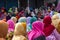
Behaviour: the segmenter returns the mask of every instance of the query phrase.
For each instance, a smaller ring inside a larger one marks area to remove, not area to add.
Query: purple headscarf
[[[32,31],[28,34],[28,38],[29,40],[33,40],[39,36],[44,35],[43,31],[44,27],[44,24],[42,22],[38,21],[37,21],[33,23],[32,26]]]
[[[59,12],[60,8],[60,2],[59,0],[56,10]]]
[[[29,24],[30,23],[31,17],[27,17],[26,22],[27,20],[27,24]]]
[[[25,31],[29,32],[31,30],[30,26],[31,24],[30,23],[31,17],[27,17],[26,21],[27,23],[27,30]]]

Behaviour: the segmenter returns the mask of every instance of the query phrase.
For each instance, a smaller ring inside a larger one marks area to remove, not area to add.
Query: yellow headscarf
[[[59,18],[56,22],[56,27],[55,27],[58,33],[60,33],[60,20]]]
[[[8,24],[5,22],[0,20],[0,38],[6,38],[6,37],[8,30]]]
[[[15,27],[14,34],[15,35],[25,35],[26,33],[26,23],[17,23]]]
[[[26,22],[23,22],[21,23],[25,30],[26,30]]]
[[[21,36],[14,36],[12,40],[27,40],[24,36],[20,35]]]
[[[13,39],[11,40],[27,40],[26,35],[26,23],[22,22],[23,23],[17,23],[15,27]]]
[[[60,18],[56,15],[53,15],[52,18],[52,20],[55,20]]]
[[[57,26],[57,21],[59,18],[57,15],[53,15],[52,18],[52,26],[53,24],[56,28]]]

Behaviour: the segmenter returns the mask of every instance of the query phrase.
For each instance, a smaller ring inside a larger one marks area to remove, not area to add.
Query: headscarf
[[[60,1],[59,1],[57,6],[56,9],[59,13],[60,10]]]
[[[51,11],[50,13],[50,17],[52,17],[54,13],[54,11]]]
[[[52,18],[53,21],[57,19],[58,19],[60,18],[56,15],[53,15]]]
[[[24,29],[26,33],[26,25],[27,27],[26,22],[23,22],[21,23],[24,28]]]
[[[23,23],[17,23],[15,26],[14,35],[12,40],[27,40],[25,36],[26,36],[26,23],[22,22]]]
[[[14,35],[23,35],[24,36],[26,32],[26,23],[17,23],[15,26]]]
[[[37,18],[36,17],[32,17],[30,21],[31,24],[36,21],[37,21]]]
[[[11,8],[7,11],[10,13],[12,13],[12,8]]]
[[[17,18],[16,17],[12,17],[11,20],[15,21],[13,22],[16,23],[17,22]]]
[[[52,34],[53,30],[54,30],[54,26],[50,24],[52,23],[52,21],[50,16],[46,16],[43,21],[44,25],[44,30],[43,30],[45,34],[45,36],[50,36],[48,35]]]
[[[54,12],[54,16],[56,14],[58,14],[58,12]]]
[[[43,23],[48,25],[51,24],[52,20],[51,22],[51,17],[49,16],[45,16],[43,20]]]
[[[32,29],[32,23],[38,20],[37,19],[36,17],[31,17],[30,22],[27,26],[27,32],[31,31]]]
[[[21,36],[13,36],[12,40],[27,40],[24,36],[20,35]]]
[[[55,22],[57,22],[57,27],[55,27],[58,33],[60,34],[60,19],[59,19]]]
[[[2,6],[1,10],[5,10],[4,6],[3,8]]]
[[[28,25],[30,23],[31,17],[27,17],[26,21]]]
[[[33,21],[32,27],[32,31],[28,34],[28,38],[29,40],[33,40],[39,36],[44,35],[43,31],[44,27],[44,24],[42,22],[38,21],[34,22]]]
[[[54,25],[54,27],[58,27],[57,26],[58,21],[56,21],[60,18],[56,15],[53,15],[52,18],[52,25]]]
[[[8,20],[7,22],[9,26],[8,31],[9,32],[14,31],[14,28],[15,24],[13,20]]]
[[[56,25],[55,29],[53,33],[53,34],[56,38],[56,40],[60,40],[60,19],[58,19],[55,21]]]
[[[19,22],[26,22],[26,17],[20,17],[18,21]]]
[[[26,21],[27,23],[27,32],[31,30],[30,26],[31,27],[32,27],[30,23],[31,17],[27,17]]]
[[[5,22],[0,20],[0,38],[6,38],[6,37],[8,30],[8,24]]]

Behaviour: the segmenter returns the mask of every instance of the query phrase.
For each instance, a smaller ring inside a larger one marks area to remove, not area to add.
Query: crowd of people
[[[7,11],[3,6],[0,10],[0,40],[60,40],[60,1],[57,6],[57,7],[54,6],[45,8],[41,8],[37,9],[36,7],[36,9],[32,9],[28,10],[28,8],[24,9],[22,7],[19,11],[18,8],[15,8],[13,11],[11,7],[8,11],[7,13]]]

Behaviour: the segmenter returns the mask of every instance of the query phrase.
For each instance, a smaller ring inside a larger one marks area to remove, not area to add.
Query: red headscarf
[[[49,36],[53,31],[55,29],[53,25],[51,25],[52,21],[51,22],[51,17],[50,16],[46,16],[43,21],[44,25],[44,30],[43,30],[46,36]]]

